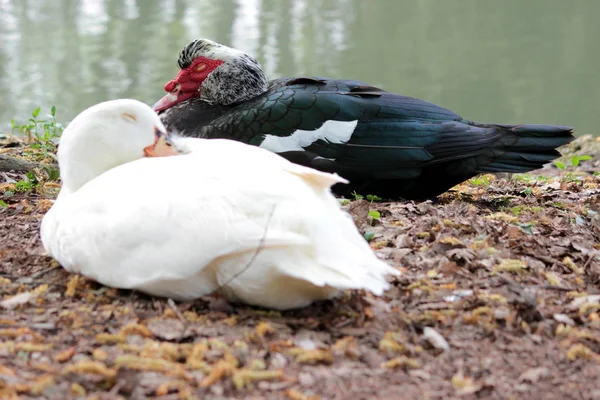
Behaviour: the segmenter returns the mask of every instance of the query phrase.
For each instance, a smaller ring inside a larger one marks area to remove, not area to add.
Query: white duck
[[[388,286],[385,275],[399,275],[398,271],[377,258],[329,190],[333,184],[346,181],[340,177],[296,165],[266,150],[229,140],[174,137],[165,142],[166,131],[159,118],[148,105],[135,100],[121,99],[98,104],[82,112],[66,128],[59,142],[58,157],[63,186],[57,199],[42,221],[41,236],[44,247],[67,271],[79,273],[110,287],[133,289],[153,295],[189,300],[220,290],[228,299],[276,309],[303,307],[314,301],[333,297],[343,289],[366,289],[379,296]],[[171,157],[143,157],[161,155],[165,149],[188,154]]]

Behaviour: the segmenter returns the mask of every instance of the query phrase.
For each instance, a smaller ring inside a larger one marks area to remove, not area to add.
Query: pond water
[[[597,41],[600,36],[600,0],[526,0],[481,1],[475,0],[88,0],[0,0],[0,131],[6,131],[10,117],[22,122],[38,104],[45,111],[55,104],[59,121],[67,122],[87,106],[108,99],[131,97],[152,104],[164,94],[163,85],[177,74],[176,58],[181,48],[194,38],[205,37],[240,49],[255,55],[271,78],[296,75],[314,75],[361,80],[387,90],[421,98],[449,108],[466,118],[482,122],[511,123],[548,123],[574,126],[579,133],[600,134],[600,53]]]

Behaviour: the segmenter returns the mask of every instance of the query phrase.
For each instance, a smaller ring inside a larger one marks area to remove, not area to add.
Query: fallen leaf
[[[600,304],[600,295],[587,295],[589,296],[584,296],[576,298],[566,307],[572,310],[573,310],[577,309],[583,305],[588,304]]]
[[[25,292],[16,295],[10,298],[0,301],[0,306],[6,309],[12,309],[16,307],[27,303],[36,296],[31,292]]]
[[[573,326],[575,325],[575,321],[565,314],[559,314],[557,313],[553,315],[553,318],[558,322]]]
[[[531,368],[522,373],[519,377],[519,381],[524,382],[526,381],[531,383],[535,383],[540,380],[550,375],[550,370],[545,367],[537,367],[535,368]]]

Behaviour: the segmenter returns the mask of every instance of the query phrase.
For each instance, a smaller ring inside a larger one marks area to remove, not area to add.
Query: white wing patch
[[[323,140],[337,144],[342,144],[349,141],[357,125],[358,120],[350,121],[343,121],[327,120],[320,128],[311,131],[305,130],[297,130],[292,135],[283,137],[272,135],[265,135],[265,138],[259,147],[266,149],[273,152],[278,153],[289,151],[302,151],[307,147],[318,140]]]

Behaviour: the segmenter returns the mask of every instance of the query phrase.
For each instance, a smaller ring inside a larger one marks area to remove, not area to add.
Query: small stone
[[[271,354],[270,361],[269,360],[270,368],[273,369],[280,369],[285,368],[285,367],[288,363],[287,359],[281,353],[277,352]]]
[[[306,387],[310,387],[314,386],[315,382],[315,378],[309,373],[305,372],[303,372],[298,375],[298,381],[300,385]]]
[[[434,329],[430,327],[424,327],[423,338],[429,342],[433,347],[439,350],[446,351],[450,349],[450,346],[444,337]]]
[[[147,327],[152,334],[156,337],[168,341],[178,339],[182,337],[183,332],[185,328],[183,323],[177,319],[167,318],[161,318],[152,320],[147,323]]]

